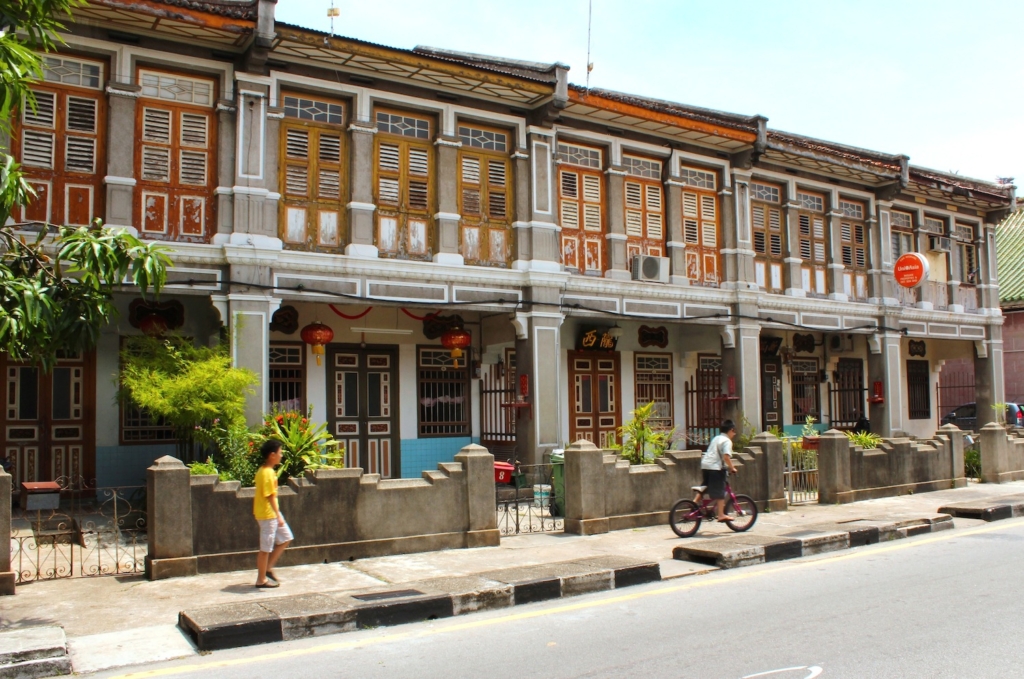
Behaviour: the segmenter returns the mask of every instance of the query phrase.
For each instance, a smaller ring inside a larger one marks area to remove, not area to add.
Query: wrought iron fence
[[[496,492],[496,510],[497,526],[502,536],[547,532],[562,532],[564,528],[564,483],[556,483],[552,465],[517,465],[510,484],[498,486]]]
[[[15,572],[17,585],[41,580],[112,575],[140,574],[144,571],[147,548],[145,487],[91,487],[80,479],[73,481],[63,478],[58,480],[62,488],[60,505],[57,509],[32,511],[17,509],[12,513],[11,550],[11,568]]]
[[[785,439],[784,444],[786,452],[785,481],[787,500],[790,505],[816,503],[818,499],[818,458],[816,450],[805,449],[792,439]]]

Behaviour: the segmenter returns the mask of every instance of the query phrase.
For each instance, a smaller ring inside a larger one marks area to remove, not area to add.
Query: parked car
[[[964,430],[977,430],[977,408],[974,402],[959,406],[942,418],[942,425],[951,423]],[[1024,427],[1024,411],[1017,403],[1007,403],[1006,408],[1006,423],[1012,426]]]

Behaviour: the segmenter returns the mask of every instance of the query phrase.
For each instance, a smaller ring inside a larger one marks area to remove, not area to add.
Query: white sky
[[[591,57],[595,65],[590,85],[737,113],[766,115],[772,128],[884,152],[908,154],[913,164],[989,180],[1008,175],[1024,186],[1024,62],[1020,57],[1024,19],[1024,2],[986,0],[760,0],[594,0]],[[423,45],[545,62],[560,61],[571,65],[570,80],[583,85],[586,77],[587,0],[434,0],[430,2],[335,0],[342,16],[335,20],[335,33],[396,47]],[[329,0],[278,0],[277,20],[326,31]]]

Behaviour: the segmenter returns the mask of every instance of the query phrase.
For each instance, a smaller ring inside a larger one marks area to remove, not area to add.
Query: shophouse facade
[[[4,453],[15,460],[19,481],[78,473],[104,484],[135,483],[154,458],[174,451],[169,430],[115,401],[119,344],[157,314],[175,333],[209,343],[229,329],[234,362],[256,371],[261,383],[247,410],[253,422],[271,407],[308,407],[346,444],[349,464],[386,477],[418,476],[472,441],[528,462],[581,437],[607,446],[635,406],[654,401],[660,422],[701,446],[722,417],[746,418],[755,429],[802,424],[807,416],[834,426],[852,426],[865,411],[877,433],[927,436],[935,431],[934,388],[944,361],[973,360],[978,403],[1002,401],[1003,365],[993,226],[1014,206],[1013,188],[914,167],[905,158],[771,130],[765,117],[737,115],[569,84],[567,67],[422,48],[395,49],[274,22],[275,2],[95,1],[75,11],[60,54],[48,55],[36,112],[25,111],[11,145],[40,195],[16,221],[86,224],[95,217],[169,246],[175,264],[157,306],[127,292],[117,298],[121,311],[92,354],[64,359],[51,374],[5,361]],[[927,253],[930,279],[919,289],[898,289],[892,274],[894,259],[907,250]],[[457,325],[470,332],[472,345],[458,361],[440,342],[443,332]],[[300,337],[312,322],[334,330],[321,358]]]

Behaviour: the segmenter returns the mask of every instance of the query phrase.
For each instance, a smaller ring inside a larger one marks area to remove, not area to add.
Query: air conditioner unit
[[[828,347],[830,352],[835,353],[849,352],[853,351],[853,336],[849,334],[833,334],[828,336]]]
[[[929,236],[929,251],[934,252],[950,252],[951,248],[951,241],[949,237],[935,236]]]
[[[669,258],[641,255],[637,255],[633,257],[632,266],[632,279],[651,282],[667,283],[669,279]]]

